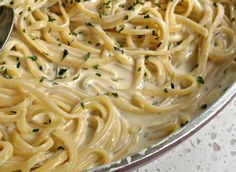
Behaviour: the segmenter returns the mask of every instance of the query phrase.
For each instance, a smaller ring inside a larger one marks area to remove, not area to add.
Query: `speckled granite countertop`
[[[182,172],[186,171],[191,172],[196,172],[200,171],[207,172],[236,172],[236,98],[234,98],[232,102],[215,118],[211,121],[199,131],[192,136],[181,144],[176,147],[171,151],[149,164],[137,170],[137,172]]]

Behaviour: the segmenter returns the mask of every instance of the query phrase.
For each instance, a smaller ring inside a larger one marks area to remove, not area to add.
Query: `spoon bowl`
[[[13,9],[8,7],[3,6],[1,7],[0,8],[0,50],[1,52],[4,47],[4,46],[8,39],[11,33],[13,28],[14,18],[14,13]]]

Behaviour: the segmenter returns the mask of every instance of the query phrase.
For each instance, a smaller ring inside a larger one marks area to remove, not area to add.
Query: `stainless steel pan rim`
[[[232,100],[236,93],[236,81],[220,98],[205,111],[195,119],[191,121],[183,127],[170,135],[161,141],[148,147],[137,153],[128,156],[120,160],[109,163],[92,169],[87,171],[105,172],[110,171],[127,171],[131,169],[135,168],[149,162],[154,159],[158,157],[165,152],[169,150],[180,143],[193,134],[201,128],[217,115],[228,103]]]

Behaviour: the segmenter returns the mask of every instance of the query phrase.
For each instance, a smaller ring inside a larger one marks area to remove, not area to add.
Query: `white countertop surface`
[[[236,172],[236,98],[234,98],[228,106],[216,117],[209,123],[188,139],[181,144],[175,147],[175,148],[158,159],[143,167],[137,170],[137,172],[186,172],[184,171],[191,172]]]

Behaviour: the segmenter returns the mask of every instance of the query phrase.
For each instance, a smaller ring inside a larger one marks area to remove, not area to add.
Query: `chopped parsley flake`
[[[145,55],[145,61],[148,61],[149,59],[149,55]]]
[[[83,102],[80,103],[80,104],[83,109],[85,108],[85,106]]]
[[[180,41],[176,43],[178,44],[176,45],[180,45],[182,42],[182,41]]]
[[[101,77],[101,74],[99,73],[94,74],[99,77]]]
[[[52,18],[49,14],[48,17],[48,21],[51,22],[55,21],[57,19]]]
[[[145,19],[150,18],[150,15],[148,14],[144,16]]]
[[[69,69],[63,69],[63,68],[59,70],[58,75],[61,75],[59,76],[64,75],[64,73]]]
[[[215,2],[213,2],[213,6],[216,7],[217,7],[217,3]]]
[[[91,53],[89,52],[86,54],[85,54],[83,58],[85,62],[90,58]]]
[[[73,78],[74,81],[78,79],[80,77],[78,76],[77,76]]]
[[[207,110],[208,105],[207,104],[203,104],[201,107],[201,109],[205,110],[206,108]]]
[[[62,57],[61,61],[63,61],[69,53],[67,49],[64,49],[63,53],[63,57]]]
[[[129,16],[127,15],[125,16],[124,16],[123,20],[128,20]]]
[[[205,82],[202,76],[198,76],[196,79],[198,83],[202,84],[206,83]]]
[[[21,64],[19,61],[16,65],[16,68],[19,68]]]
[[[18,112],[14,111],[10,111],[11,114],[16,114]]]
[[[121,52],[123,54],[124,54],[124,50],[123,50],[118,47],[114,47],[114,50]]]
[[[185,122],[180,124],[180,127],[184,127],[189,121],[185,121]]]
[[[36,128],[31,131],[33,132],[39,132],[39,130],[40,129]]]
[[[85,25],[90,27],[94,27],[91,23],[87,22],[89,23],[85,23]]]
[[[163,42],[159,42],[157,46],[158,47],[160,47],[162,43]]]
[[[122,25],[118,31],[119,33],[124,30],[125,26],[126,25]]]
[[[29,57],[31,58],[32,61],[37,61],[38,57],[34,55]]]
[[[42,76],[40,79],[40,82],[42,82],[47,78]]]
[[[119,97],[118,93],[112,93],[112,96],[117,97],[115,98]]]
[[[64,150],[64,147],[62,146],[60,146],[56,149],[59,150]]]
[[[167,88],[165,88],[164,91],[166,93],[168,93],[169,92]]]
[[[98,69],[99,67],[99,65],[94,65],[93,67],[94,69]]]
[[[7,70],[6,68],[2,74],[3,77],[7,79],[12,79],[12,76],[9,75]]]

